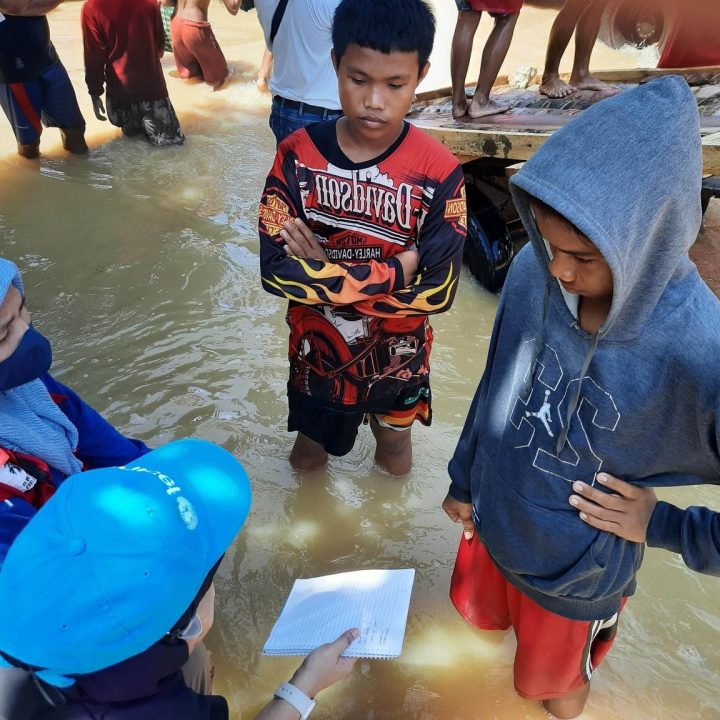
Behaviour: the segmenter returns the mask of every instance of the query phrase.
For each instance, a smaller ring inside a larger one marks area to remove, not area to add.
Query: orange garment
[[[184,80],[193,77],[200,77],[207,83],[214,86],[222,83],[227,77],[229,72],[226,60],[213,33],[210,23],[201,21],[190,20],[176,16],[171,20],[170,29],[175,61],[178,73]]]

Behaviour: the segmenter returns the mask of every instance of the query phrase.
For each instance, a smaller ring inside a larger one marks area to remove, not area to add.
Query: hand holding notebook
[[[296,580],[286,603],[263,649],[264,655],[305,655],[321,645],[333,641],[348,628],[359,628],[360,634],[345,653],[345,657],[386,658],[397,657],[401,654],[414,575],[414,569],[394,570],[364,570],[308,579]]]

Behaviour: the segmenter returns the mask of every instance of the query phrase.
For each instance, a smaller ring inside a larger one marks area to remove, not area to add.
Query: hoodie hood
[[[510,181],[513,199],[546,274],[551,296],[562,298],[561,288],[548,271],[549,256],[530,207],[531,198],[538,198],[569,220],[597,246],[611,268],[613,279],[613,302],[607,319],[598,334],[601,339],[630,340],[639,336],[669,284],[694,271],[687,252],[699,233],[702,218],[701,205],[702,158],[699,119],[696,101],[684,78],[669,75],[595,104],[550,138]]]

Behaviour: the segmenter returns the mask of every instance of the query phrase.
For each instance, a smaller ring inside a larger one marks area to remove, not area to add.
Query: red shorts
[[[600,664],[612,645],[616,634],[619,612],[605,621],[577,621],[568,619],[546,610],[510,584],[500,572],[483,545],[476,536],[469,542],[461,539],[451,583],[450,597],[458,612],[472,625],[485,630],[505,630],[512,626],[517,638],[517,647],[514,664],[514,682],[517,693],[526,699],[541,700],[559,698],[577,691],[590,681],[592,673]]]
[[[181,78],[201,77],[205,82],[213,86],[221,84],[227,77],[229,72],[226,60],[216,40],[210,24],[206,22],[190,20],[176,16],[171,20],[170,27],[174,56],[178,73]]]

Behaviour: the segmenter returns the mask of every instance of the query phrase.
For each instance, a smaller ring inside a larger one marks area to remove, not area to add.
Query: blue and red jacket
[[[57,405],[78,430],[78,446],[75,453],[85,469],[115,466],[126,464],[149,452],[149,448],[142,442],[124,437],[96,411],[82,400],[76,393],[46,373],[40,378]],[[4,449],[12,463],[20,467],[38,480],[33,490],[24,493],[0,483],[0,567],[15,538],[66,477],[62,472],[50,467],[43,460],[22,453]]]
[[[227,702],[220,696],[201,696],[185,684],[180,669],[189,659],[187,642],[167,636],[137,656],[97,672],[77,677],[75,685],[63,692],[65,703],[56,708],[49,708],[41,715],[48,720],[90,720],[101,717],[107,720],[154,720],[159,717],[177,720],[227,720],[229,716]],[[76,455],[83,464],[83,470],[123,465],[150,451],[142,441],[127,439],[73,391],[46,374],[40,378],[58,406],[77,428],[79,437]],[[25,493],[0,483],[0,568],[10,547],[19,533],[64,480],[66,476],[39,459],[25,454],[3,449],[13,464],[20,467],[38,481],[33,488]],[[177,628],[185,627],[212,581],[219,561],[209,574],[191,606],[176,624]]]

